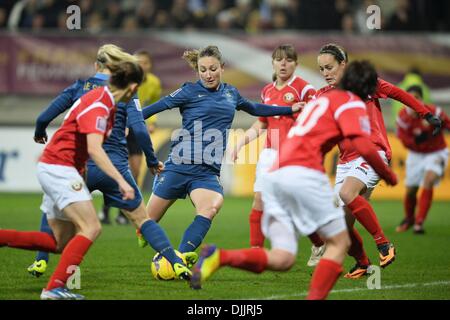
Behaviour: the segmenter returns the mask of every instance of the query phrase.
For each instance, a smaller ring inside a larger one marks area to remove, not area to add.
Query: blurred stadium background
[[[94,72],[93,65],[98,45],[112,42],[131,52],[141,49],[149,50],[153,58],[153,72],[161,81],[164,95],[179,87],[184,81],[194,81],[196,76],[180,57],[185,49],[217,44],[222,51],[226,61],[225,81],[234,85],[248,98],[259,100],[260,90],[272,78],[271,52],[280,43],[293,43],[300,53],[298,74],[318,88],[324,85],[316,65],[316,56],[320,47],[330,41],[344,45],[352,59],[368,58],[377,66],[381,77],[396,84],[401,83],[413,69],[430,89],[430,100],[450,112],[450,2],[443,0],[381,0],[377,1],[349,0],[144,0],[116,0],[104,1],[82,0],[0,0],[0,192],[39,192],[40,188],[35,177],[35,162],[43,147],[32,142],[34,122],[37,116],[61,90],[78,78],[86,78]],[[223,184],[228,195],[251,196],[255,164],[224,165]],[[177,110],[163,112],[157,119],[158,128],[152,137],[162,160],[167,156],[171,130],[180,126],[180,117]],[[390,140],[394,150],[393,166],[402,180],[406,151],[395,137],[395,112],[390,100],[383,103],[385,120],[390,132]],[[381,8],[381,30],[369,30],[366,24],[369,14],[365,10],[373,3]],[[375,199],[400,199],[405,187],[401,184],[393,189],[380,186],[374,195]],[[80,6],[80,30],[68,30],[67,20],[70,15],[66,10],[71,5]],[[450,199],[450,172],[447,168],[446,178],[436,192],[436,199]],[[239,111],[232,128],[248,128],[255,119]],[[332,176],[336,156],[336,151],[327,158],[327,166]],[[141,177],[146,191],[150,191],[152,179],[148,174]],[[231,143],[239,133],[231,133]],[[55,129],[60,122],[60,118],[53,124]]]

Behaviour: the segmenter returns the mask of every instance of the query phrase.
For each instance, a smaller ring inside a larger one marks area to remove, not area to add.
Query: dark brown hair
[[[134,83],[139,85],[143,82],[144,75],[143,71],[139,64],[137,63],[126,61],[127,62],[122,62],[118,64],[107,65],[107,67],[111,72],[111,76],[109,82],[112,85],[120,89],[125,89],[129,84]]]
[[[348,63],[348,55],[344,48],[336,44],[332,43],[331,43],[324,46],[320,49],[319,55],[325,54],[329,54],[333,56],[339,64],[340,63],[344,62]]]
[[[367,100],[368,96],[373,94],[377,88],[378,80],[378,75],[376,71],[374,66],[367,60],[361,61],[355,61],[349,64],[346,68],[342,79],[339,85],[340,88],[346,90],[350,91],[359,96],[362,100]]]

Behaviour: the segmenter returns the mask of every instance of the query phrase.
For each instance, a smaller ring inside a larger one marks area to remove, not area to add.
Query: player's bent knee
[[[347,205],[353,201],[358,195],[358,192],[354,190],[345,188],[347,189],[342,188],[339,192],[339,196],[344,203],[346,205]]]
[[[99,224],[94,224],[96,225],[89,226],[89,228],[83,232],[87,238],[93,241],[99,237],[101,233],[102,229],[101,225]]]
[[[274,249],[270,251],[269,256],[269,260],[268,264],[269,264],[271,270],[282,271],[287,271],[291,269],[295,263],[296,262],[296,258],[293,254],[286,251],[284,250]]]
[[[218,213],[220,208],[217,206],[212,206],[202,211],[199,212],[203,215],[204,215],[208,218],[212,220]]]

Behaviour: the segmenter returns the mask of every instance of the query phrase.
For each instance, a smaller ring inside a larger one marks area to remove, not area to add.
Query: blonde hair
[[[112,65],[116,65],[122,62],[127,62],[138,63],[138,58],[126,52],[121,48],[113,44],[105,44],[100,47],[97,53],[96,61],[100,70],[107,68]]]
[[[222,67],[224,64],[221,53],[217,46],[208,46],[204,48],[199,50],[194,49],[192,50],[186,50],[183,54],[182,58],[197,72],[198,70],[198,60],[203,57],[212,57],[216,58],[219,62]]]

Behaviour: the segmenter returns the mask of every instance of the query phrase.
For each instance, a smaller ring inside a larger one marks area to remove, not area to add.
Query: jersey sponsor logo
[[[201,98],[206,96],[206,94],[198,94],[198,98]]]
[[[158,175],[157,182],[158,185],[162,184],[165,180],[165,176],[163,175]]]
[[[360,117],[359,120],[360,126],[362,131],[368,134],[370,134],[371,130],[370,121],[368,116],[362,116],[364,117]]]
[[[180,88],[176,90],[170,94],[168,95],[171,97],[175,97],[181,90],[182,92],[182,88]]]
[[[83,182],[79,181],[76,181],[71,183],[71,187],[73,190],[78,192],[79,191],[83,188]]]
[[[96,128],[98,131],[105,132],[107,127],[107,119],[104,117],[97,117],[96,124]]]
[[[133,99],[134,102],[137,110],[140,111],[142,111],[142,109],[139,99]]]
[[[283,98],[284,102],[289,103],[293,102],[295,98],[294,94],[290,92],[287,92],[289,93],[284,94]]]

